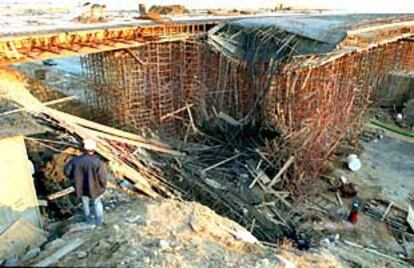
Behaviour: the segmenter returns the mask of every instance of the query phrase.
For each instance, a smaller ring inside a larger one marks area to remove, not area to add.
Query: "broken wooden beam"
[[[341,197],[340,196],[339,192],[337,190],[336,195],[336,197],[339,205],[342,209],[343,207],[343,202]]]
[[[148,143],[141,142],[115,136],[97,131],[93,130],[90,130],[90,132],[99,137],[127,144],[132,145],[149,150],[168,154],[175,156],[181,156],[184,154],[180,152],[175,150],[169,149]]]
[[[55,110],[51,109],[44,113],[54,116],[53,115],[64,118],[66,122],[72,122],[85,128],[85,130],[94,136],[99,136],[107,139],[125,143],[133,145],[144,148],[150,150],[180,156],[183,154],[171,148],[167,145],[163,143],[157,141],[146,139],[141,136],[127,132],[110,127],[75,116]]]
[[[48,106],[57,104],[69,101],[79,99],[75,96],[68,96],[70,97],[66,97],[51,101],[45,102],[44,101],[43,105]],[[4,116],[20,112],[26,111],[27,108],[25,107],[20,108],[16,109],[1,113],[0,116]]]
[[[140,174],[140,172],[131,167],[120,158],[113,150],[113,146],[107,141],[95,135],[92,130],[78,125],[76,123],[76,119],[84,120],[74,116],[67,116],[67,114],[45,107],[44,107],[42,112],[57,121],[59,126],[76,135],[84,140],[93,137],[97,143],[97,148],[96,152],[104,158],[108,160],[111,168],[115,172],[124,176],[133,182],[137,189],[151,197],[155,198],[158,194],[154,191],[146,178]],[[110,130],[117,131],[109,127],[104,127]],[[69,119],[74,118],[74,121]],[[93,123],[99,126],[100,124]]]
[[[384,221],[388,215],[394,203],[393,204],[392,200],[386,209],[383,215],[382,216],[381,221]]]
[[[221,161],[213,165],[202,170],[200,173],[202,176],[206,174],[205,173],[226,163],[231,161],[241,156],[242,154],[243,153],[239,153],[231,157]]]
[[[259,180],[263,182],[262,183],[266,184],[270,182],[270,179],[263,170],[260,170],[255,178],[249,186],[249,189],[253,188],[254,186]]]
[[[280,176],[287,170],[294,161],[295,159],[292,155],[285,163],[282,167],[269,184],[268,187],[270,188],[274,186],[279,180]]]
[[[187,109],[191,108],[194,104],[189,104],[185,106],[176,110],[161,117],[160,120],[163,121],[166,119],[175,115],[186,110]]]
[[[75,190],[76,189],[72,186],[70,187],[55,193],[51,194],[47,196],[47,199],[50,201],[60,198],[74,192]]]
[[[85,241],[81,239],[77,239],[67,244],[53,254],[47,257],[41,261],[34,265],[34,267],[47,267],[52,265],[68,254],[80,247]]]

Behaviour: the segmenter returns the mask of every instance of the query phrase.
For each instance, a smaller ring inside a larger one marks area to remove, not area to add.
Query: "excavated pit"
[[[286,58],[276,64],[250,62],[232,59],[213,49],[202,39],[185,41],[149,44],[139,48],[98,53],[82,57],[86,95],[79,103],[63,109],[69,112],[112,126],[150,135],[155,132],[172,147],[184,151],[186,156],[173,159],[150,155],[149,160],[161,162],[165,169],[162,173],[179,195],[188,200],[196,200],[233,219],[250,229],[261,240],[274,241],[287,236],[301,242],[307,230],[295,230],[302,219],[300,212],[293,208],[312,192],[312,184],[326,161],[340,142],[346,139],[355,144],[359,127],[364,120],[363,116],[368,107],[373,88],[384,82],[387,72],[412,69],[412,62],[396,61],[394,54],[407,50],[414,51],[412,42],[391,43],[386,46],[347,55],[323,65],[315,67],[290,66],[288,72]],[[231,159],[213,168],[216,164]],[[252,67],[257,71],[251,75]],[[269,203],[276,205],[267,207]]]

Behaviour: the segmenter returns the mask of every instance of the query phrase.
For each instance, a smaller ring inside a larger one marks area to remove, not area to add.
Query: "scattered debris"
[[[364,213],[375,219],[379,221],[385,220],[389,227],[397,232],[404,233],[410,232],[408,233],[414,234],[410,226],[407,221],[408,217],[408,212],[405,210],[400,208],[395,204],[379,199],[375,199],[365,203],[364,209]]]
[[[38,178],[44,174],[46,205],[56,205],[62,214],[76,215],[77,203],[70,200],[73,191],[68,180],[61,173],[62,167],[71,156],[78,154],[81,140],[93,137],[98,143],[97,153],[105,159],[111,172],[110,183],[112,189],[121,189],[132,196],[124,196],[111,190],[104,204],[110,224],[98,227],[78,223],[75,216],[61,220],[66,228],[58,229],[59,222],[48,223],[48,228],[60,237],[41,248],[40,256],[37,244],[24,261],[36,266],[90,266],[173,266],[200,265],[209,259],[208,265],[220,267],[261,265],[273,267],[282,263],[289,268],[294,266],[295,255],[310,257],[289,247],[290,254],[282,255],[271,249],[277,243],[282,249],[287,237],[299,251],[313,249],[323,241],[330,247],[341,247],[339,237],[356,236],[368,217],[359,214],[363,201],[355,197],[358,193],[355,183],[343,180],[339,188],[335,178],[329,177],[329,185],[317,179],[323,165],[332,158],[335,148],[344,140],[354,143],[370,103],[371,95],[386,73],[413,63],[407,51],[411,51],[412,42],[402,38],[407,29],[398,27],[390,33],[382,33],[382,26],[366,24],[366,15],[336,16],[332,20],[317,17],[257,18],[249,21],[237,20],[217,26],[210,31],[208,41],[214,50],[201,39],[182,39],[178,42],[162,43],[160,34],[145,40],[145,32],[134,33],[132,38],[145,42],[142,46],[89,55],[82,59],[93,88],[85,100],[100,111],[110,111],[114,124],[127,128],[142,130],[141,134],[134,134],[47,107],[48,102],[39,101],[8,71],[0,70],[6,97],[23,106],[17,110],[30,113],[37,121],[48,128],[49,134],[27,138],[29,144],[44,147],[52,152],[36,170]],[[413,240],[411,207],[406,212],[392,201],[364,200],[364,214],[369,215],[377,226],[389,226],[405,247],[406,237]],[[149,13],[140,5],[140,16],[165,25],[151,29],[167,35],[173,32],[170,21],[158,14],[186,12],[183,7],[172,6],[170,10],[154,7]],[[407,253],[393,252],[389,254],[345,240],[344,245],[402,264]],[[105,21],[104,6],[86,4],[87,11],[75,20],[88,22]],[[357,154],[347,156],[347,167],[352,171],[364,170]],[[195,203],[182,202],[183,198],[210,205],[215,211],[242,224],[245,228]],[[372,27],[366,37],[350,26],[354,21]],[[144,207],[131,197],[138,192],[150,197]],[[359,135],[376,143],[382,134],[367,132]],[[408,105],[401,111],[401,123],[410,117]],[[153,126],[165,128],[159,137],[147,129]],[[131,41],[119,33],[116,41],[129,46]],[[86,46],[110,45],[102,41],[93,42],[88,36]],[[11,53],[23,52],[24,46],[15,48],[10,41]],[[306,26],[298,30],[287,22],[301,23]],[[39,79],[49,79],[45,72],[38,71]],[[322,23],[318,32],[309,22]],[[188,32],[207,32],[206,24],[203,30],[193,28]],[[379,59],[388,59],[386,64],[374,64]],[[339,80],[333,80],[326,73],[335,73]],[[19,260],[10,258],[7,264],[17,264]],[[1,237],[14,230],[12,225]],[[386,17],[392,27],[395,20]],[[48,49],[52,52],[53,41]]]
[[[73,186],[70,187],[60,191],[53,194],[48,195],[47,198],[49,201],[57,199],[67,195],[73,193],[75,190]]]
[[[22,257],[22,262],[26,262],[40,255],[41,251],[42,250],[38,247],[35,247],[31,249],[24,255],[23,259]]]
[[[46,233],[42,230],[34,226],[26,220],[24,218],[20,218],[12,225],[7,229],[3,231],[0,235],[0,259],[8,258],[11,256],[23,256],[27,249],[35,248],[46,242]]]
[[[142,221],[142,217],[141,215],[137,215],[137,216],[130,218],[127,219],[127,222],[131,224],[135,224],[141,221]]]
[[[47,267],[52,265],[59,261],[62,258],[82,245],[85,242],[81,239],[77,239],[67,244],[53,254],[41,261],[35,264],[34,267]]]
[[[316,265],[321,265],[327,262],[333,267],[339,267],[338,261],[328,254],[323,254],[316,250],[312,253],[300,253],[287,245],[278,249],[268,246],[260,246],[247,230],[238,224],[226,218],[220,216],[210,209],[195,202],[186,202],[159,198],[154,200],[146,197],[135,197],[122,192],[116,189],[110,189],[103,199],[104,203],[115,196],[127,202],[107,212],[105,216],[107,224],[97,229],[79,233],[70,233],[64,232],[59,240],[64,240],[51,247],[45,247],[39,256],[23,264],[28,265],[37,264],[79,239],[85,241],[72,252],[60,257],[58,261],[50,264],[56,266],[86,266],[121,265],[137,267],[147,266],[166,267],[204,267],[208,265],[216,267],[225,267],[231,264],[240,267],[246,266],[253,267],[259,262],[266,258],[267,267],[274,267],[285,262],[295,264],[311,261]],[[124,220],[135,216],[142,215],[142,225],[130,224]]]
[[[66,229],[67,229],[67,233],[71,233],[87,231],[93,230],[95,227],[94,225],[82,223],[75,223],[77,224],[72,224],[67,226]]]
[[[339,189],[342,197],[347,197],[345,198],[353,197],[357,195],[357,190],[355,186],[352,182],[342,182],[342,183]]]
[[[160,250],[164,251],[171,250],[171,248],[168,242],[169,241],[164,240],[160,240],[159,242],[159,246]]]
[[[227,229],[228,232],[234,235],[235,238],[242,241],[252,244],[260,244],[259,240],[255,237],[249,232],[245,230],[239,231],[233,231],[229,229]]]
[[[409,265],[406,262],[398,258],[393,257],[389,255],[385,254],[373,249],[369,248],[363,246],[350,241],[345,240],[344,243],[347,245],[358,248],[376,255],[393,261],[404,264]]]
[[[88,255],[89,254],[85,251],[77,251],[76,254],[79,259],[82,259],[87,257]]]

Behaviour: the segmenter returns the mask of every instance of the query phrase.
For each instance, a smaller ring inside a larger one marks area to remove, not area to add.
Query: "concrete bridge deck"
[[[195,37],[206,35],[208,31],[219,23],[244,18],[258,19],[269,15],[254,15],[252,16],[217,17],[191,17],[175,19],[167,24],[161,24],[143,20],[118,20],[105,23],[87,24],[61,21],[53,25],[40,25],[16,27],[14,30],[3,26],[0,30],[0,66],[33,61],[101,52],[142,46],[149,42],[164,42],[184,40]],[[371,15],[361,22],[347,25],[345,38],[337,45],[336,49],[362,48],[381,43],[394,42],[401,39],[412,40],[414,33],[414,14],[398,14],[390,16]],[[295,14],[278,14],[270,17],[304,17],[313,15]],[[336,18],[330,14],[322,17],[332,20]],[[340,29],[333,28],[331,32],[339,31]]]
[[[211,19],[212,20],[188,21],[179,21],[166,24],[160,24],[140,22],[130,22],[106,23],[86,25],[76,24],[65,26],[60,26],[34,27],[17,31],[0,32],[0,65],[7,65],[24,62],[79,55],[140,46],[148,42],[164,42],[169,41],[182,40],[206,34],[208,30],[216,25],[219,21]]]

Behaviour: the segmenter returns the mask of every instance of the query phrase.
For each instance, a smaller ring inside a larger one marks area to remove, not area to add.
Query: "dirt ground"
[[[337,178],[344,176],[357,186],[358,196],[362,201],[363,207],[366,202],[375,199],[379,199],[392,202],[394,206],[407,210],[408,205],[413,205],[414,181],[414,140],[397,134],[385,131],[382,135],[368,142],[361,141],[362,151],[358,154],[362,165],[360,170],[353,172],[347,169],[344,156],[336,163],[339,167],[333,172],[333,176]],[[386,220],[382,221],[372,218],[364,210],[359,215],[358,224],[337,224],[328,221],[322,228],[333,234],[337,233],[341,236],[341,241],[348,240],[388,255],[396,257],[413,254],[412,241],[400,241],[399,235],[389,227]],[[327,245],[331,252],[339,257],[344,266],[353,267],[412,267],[407,264],[404,264],[372,254],[358,248],[348,246],[343,243],[335,243]],[[344,208],[350,208],[353,198],[343,198]],[[412,230],[407,235],[411,236]],[[336,197],[332,195],[333,201]]]
[[[398,203],[402,206],[406,206],[410,203],[414,193],[414,142],[410,143],[385,136],[383,139],[365,145],[365,150],[361,156],[363,166],[359,172],[352,177],[355,181],[372,187],[376,185],[381,185],[381,195],[387,199]]]
[[[64,222],[60,223],[62,236],[46,244],[39,257],[24,264],[32,265],[36,263],[55,252],[66,244],[78,238],[84,241],[83,245],[53,265],[59,266],[95,266],[158,267],[296,267],[340,267],[334,256],[324,251],[303,252],[297,251],[286,245],[277,249],[263,246],[250,244],[237,239],[231,232],[246,230],[236,223],[220,216],[208,208],[195,202],[185,202],[163,199],[153,200],[142,197],[135,198],[127,195],[117,190],[111,189],[104,196],[105,218],[105,224],[92,230],[74,231],[87,225],[79,223],[79,217],[72,219],[72,224],[68,225]]]
[[[403,207],[407,208],[408,204],[413,205],[414,183],[414,139],[400,138],[400,135],[390,135],[387,132],[382,139],[376,139],[370,142],[362,142],[363,150],[359,157],[361,161],[362,165],[361,169],[355,173],[343,168],[337,171],[337,175],[342,174],[358,185],[358,186],[365,191],[361,191],[362,197],[371,197],[375,195],[391,201]]]

